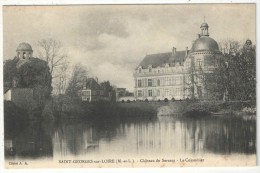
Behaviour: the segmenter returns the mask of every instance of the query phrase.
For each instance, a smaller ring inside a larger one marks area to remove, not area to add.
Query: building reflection
[[[158,119],[140,119],[110,120],[106,119],[100,120],[76,121],[64,121],[56,123],[50,122],[32,122],[20,129],[16,128],[15,132],[11,130],[5,129],[5,141],[6,157],[11,157],[15,156],[22,157],[62,157],[74,155],[75,156],[86,156],[90,155],[101,156],[113,156],[116,154],[122,154],[126,155],[130,154],[141,155],[161,154],[168,156],[172,156],[180,154],[196,155],[212,153],[213,154],[256,154],[256,122],[253,120],[245,120],[241,118],[225,118],[215,117],[196,119],[165,116]]]

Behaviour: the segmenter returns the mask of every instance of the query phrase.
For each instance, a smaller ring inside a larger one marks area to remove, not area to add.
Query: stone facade
[[[134,73],[135,86],[134,91],[134,96],[136,100],[163,100],[166,98],[169,100],[173,99],[180,100],[188,98],[198,98],[202,99],[206,97],[205,87],[203,83],[203,75],[208,74],[213,72],[217,64],[218,57],[223,55],[219,50],[217,42],[213,39],[209,37],[208,28],[208,23],[203,23],[200,28],[201,28],[201,32],[190,50],[186,47],[184,51],[178,51],[173,46],[172,52],[158,54],[146,55],[146,56],[136,69]]]

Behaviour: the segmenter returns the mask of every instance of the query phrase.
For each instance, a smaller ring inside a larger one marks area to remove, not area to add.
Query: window
[[[148,79],[148,86],[152,86],[152,79]]]
[[[172,85],[175,85],[176,82],[174,76],[172,79]]]
[[[201,67],[202,65],[202,61],[199,59],[197,59],[196,63],[198,67]]]
[[[82,96],[82,101],[89,101],[90,100],[89,97],[85,96]]]
[[[148,96],[151,97],[152,95],[152,90],[148,90]]]
[[[197,91],[199,98],[202,98],[202,87],[201,86],[197,86]]]
[[[89,96],[90,95],[90,91],[83,91],[82,95],[85,96]]]
[[[142,97],[142,90],[138,90],[138,97]]]
[[[169,89],[165,89],[165,96],[169,96]]]
[[[152,68],[150,66],[149,68],[149,72],[152,72]]]
[[[179,96],[180,96],[180,88],[176,88],[176,95]]]
[[[176,77],[176,83],[177,85],[180,84],[180,77]]]
[[[160,80],[158,78],[157,82],[157,86],[160,86]]]
[[[160,90],[157,90],[157,96],[160,96]]]
[[[190,62],[188,60],[186,64],[186,68],[187,70],[190,66]]]
[[[185,96],[189,96],[189,88],[186,88],[185,91]]]
[[[143,72],[142,71],[141,67],[140,69],[139,67],[139,73]]]
[[[141,80],[138,80],[138,87],[139,87],[143,86],[141,84]]]
[[[169,78],[165,78],[165,85],[169,85]]]

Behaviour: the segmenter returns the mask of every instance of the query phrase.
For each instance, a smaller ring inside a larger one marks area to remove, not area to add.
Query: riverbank
[[[192,100],[175,101],[147,102],[138,101],[130,102],[115,102],[101,101],[89,103],[90,102],[73,101],[69,100],[69,102],[64,102],[60,105],[53,101],[49,101],[45,106],[43,110],[39,112],[35,111],[30,113],[26,112],[26,111],[16,107],[13,103],[9,102],[5,102],[5,120],[10,121],[18,120],[35,119],[39,120],[44,119],[54,120],[65,119],[86,119],[90,118],[99,119],[112,119],[117,117],[125,119],[126,118],[138,117],[139,118],[145,117],[151,118],[159,116],[182,116],[196,118],[196,117],[215,116],[256,116],[256,111],[255,104],[251,102],[245,101],[232,101],[228,102],[218,101],[204,101]]]
[[[221,101],[176,101],[168,104],[169,105],[159,107],[158,112],[158,116],[169,115],[185,116],[189,117],[208,116],[248,116],[246,115],[255,116],[256,114],[256,107],[255,103],[247,101],[231,101],[227,102]]]

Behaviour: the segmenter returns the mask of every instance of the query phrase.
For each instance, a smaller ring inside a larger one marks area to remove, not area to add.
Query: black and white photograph
[[[94,4],[60,5],[2,5],[3,27],[3,83],[4,165],[5,169],[38,168],[126,168],[161,167],[234,167],[256,166],[257,137],[256,52],[256,3],[189,4]]]

